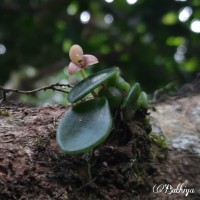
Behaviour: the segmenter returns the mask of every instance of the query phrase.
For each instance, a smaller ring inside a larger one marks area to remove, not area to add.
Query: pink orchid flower
[[[87,54],[83,55],[83,51],[81,47],[79,45],[75,44],[70,48],[69,55],[71,61],[69,65],[68,72],[71,75],[81,70],[82,69],[94,64],[98,63],[98,59],[95,56]]]

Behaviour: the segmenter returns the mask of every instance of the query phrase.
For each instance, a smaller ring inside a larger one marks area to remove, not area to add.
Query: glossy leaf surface
[[[148,109],[148,99],[147,94],[143,91],[142,91],[139,96],[139,97],[137,101],[137,109]]]
[[[64,117],[61,121],[58,128],[57,135],[57,142],[63,152],[70,154],[74,154],[83,153],[91,150],[106,139],[110,132],[112,127],[112,118],[109,107],[108,102],[105,98],[97,99],[93,99],[88,101],[82,102],[74,106],[74,107],[67,111]]]
[[[120,106],[122,102],[122,95],[121,93],[117,88],[113,87],[106,87],[104,88],[105,87],[101,88],[101,89],[98,94],[101,97],[106,97],[106,98],[108,101],[111,109],[114,108],[120,107]]]
[[[107,84],[110,86],[112,86],[118,88],[123,94],[127,94],[129,92],[130,88],[130,87],[129,83],[124,80],[121,76],[115,76],[115,77],[109,80]]]
[[[141,91],[141,88],[139,83],[135,83],[131,88],[128,94],[124,100],[122,107],[124,107],[122,108],[128,107],[132,105],[132,106],[136,106],[137,101]]]
[[[119,71],[119,68],[115,67],[112,68],[103,70],[99,72],[95,73],[87,78],[81,81],[72,89],[68,95],[68,101],[72,103],[74,103],[81,99],[96,88],[103,83],[113,77],[117,75]]]

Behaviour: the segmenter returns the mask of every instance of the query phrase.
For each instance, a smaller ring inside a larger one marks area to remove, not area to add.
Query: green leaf
[[[74,103],[81,99],[96,88],[104,82],[111,78],[115,76],[119,73],[119,68],[115,67],[112,68],[103,70],[99,72],[95,73],[87,78],[81,81],[72,89],[68,95],[68,101],[72,103]]]
[[[109,86],[112,86],[117,88],[121,91],[123,95],[128,93],[130,89],[130,87],[129,83],[128,83],[120,76],[115,76],[114,78],[110,79],[109,80],[107,83]]]
[[[74,107],[67,111],[64,117],[61,121],[58,128],[57,135],[57,140],[58,144],[62,151],[69,154],[74,154],[83,153],[89,151],[101,143],[106,139],[110,132],[112,127],[112,118],[108,102],[105,98],[99,98],[97,99],[93,99],[88,101],[82,102],[74,106]]]
[[[128,94],[124,100],[122,107],[123,108],[124,108],[128,107],[132,105],[132,106],[136,106],[138,98],[140,94],[141,90],[140,84],[139,83],[135,83],[131,88]]]
[[[101,89],[98,94],[99,97],[106,97],[106,98],[108,101],[111,109],[114,108],[120,107],[122,102],[122,95],[121,93],[117,88],[113,87],[106,87],[104,88],[105,87],[101,88]]]
[[[147,94],[143,91],[142,91],[139,96],[137,103],[137,109],[148,109],[148,99]]]

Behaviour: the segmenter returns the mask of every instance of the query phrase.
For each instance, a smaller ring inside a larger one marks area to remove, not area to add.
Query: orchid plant
[[[146,93],[142,91],[139,83],[136,83],[131,86],[120,76],[120,72],[118,67],[108,68],[88,76],[85,70],[85,68],[98,63],[98,59],[94,55],[84,54],[82,48],[76,44],[70,48],[69,55],[71,61],[68,68],[68,73],[71,75],[80,72],[83,78],[76,86],[72,88],[68,95],[68,101],[73,104],[70,109],[65,114],[59,125],[57,132],[57,142],[62,151],[69,154],[73,154],[84,153],[90,151],[106,139],[111,131],[113,126],[113,113],[117,110],[120,112],[121,120],[130,121],[134,118],[136,111],[147,111],[148,107],[148,102]],[[94,96],[91,98],[87,98],[90,93]]]

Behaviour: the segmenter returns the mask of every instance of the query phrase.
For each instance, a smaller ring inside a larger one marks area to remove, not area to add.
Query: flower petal
[[[70,62],[68,70],[68,72],[70,75],[74,74],[82,69],[79,67],[79,66],[72,62]]]
[[[84,65],[85,67],[98,63],[98,59],[94,56],[93,55],[85,54],[84,56],[83,54]]]
[[[76,44],[72,46],[69,51],[69,56],[72,62],[77,63],[75,64],[80,65],[83,61],[83,57],[82,59],[83,55],[83,51],[81,47],[82,46],[80,46]]]

